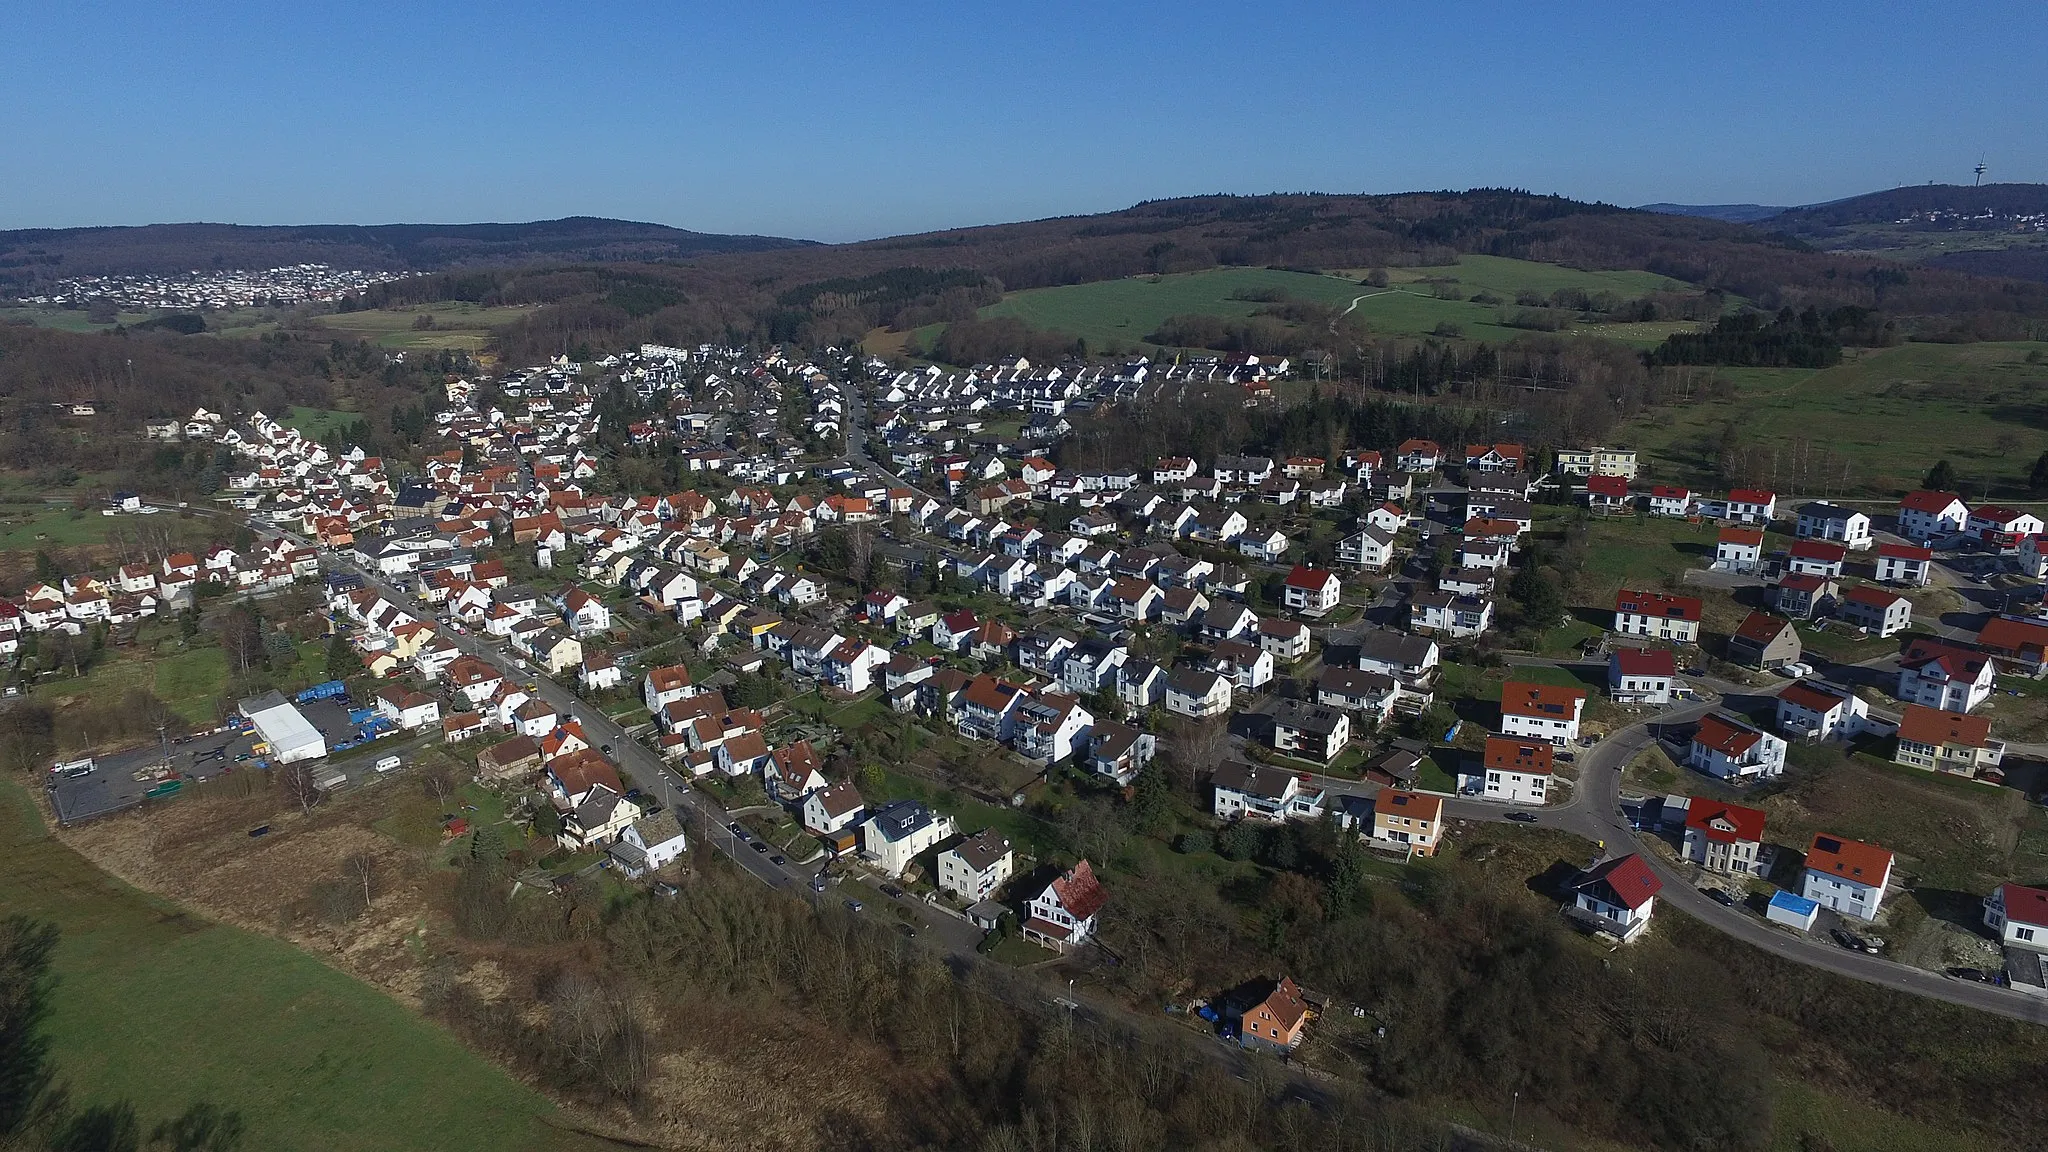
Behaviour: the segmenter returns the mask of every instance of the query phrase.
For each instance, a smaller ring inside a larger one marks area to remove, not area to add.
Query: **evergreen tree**
[[[1958,478],[1954,468],[1948,460],[1942,459],[1936,463],[1926,476],[1923,485],[1925,489],[1944,492],[1957,490]],[[2036,475],[2041,475],[2041,463],[2036,464]],[[2048,454],[2044,454],[2043,461],[2048,463]]]

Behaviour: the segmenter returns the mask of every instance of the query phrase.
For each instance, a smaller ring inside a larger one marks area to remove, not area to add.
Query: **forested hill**
[[[1735,223],[1751,223],[1779,215],[1791,209],[1781,206],[1750,203],[1702,205],[1659,202],[1640,206],[1641,211],[1663,214],[1706,218]]]
[[[656,224],[585,217],[523,223],[260,226],[197,223],[118,227],[0,231],[0,294],[12,294],[58,278],[110,274],[155,275],[218,268],[258,269],[301,263],[322,263],[341,268],[387,271],[431,271],[454,267],[529,265],[538,263],[678,260],[706,255],[808,246],[811,242],[771,237],[700,233]]]
[[[1825,235],[1822,230],[1862,224],[1894,224],[1915,216],[1934,216],[1921,222],[1930,227],[1961,229],[1992,226],[1988,223],[2002,218],[2048,215],[2048,184],[2004,183],[1976,187],[1960,185],[1928,185],[1906,186],[1825,203],[1788,209],[1764,221],[1764,226],[1806,239]]]

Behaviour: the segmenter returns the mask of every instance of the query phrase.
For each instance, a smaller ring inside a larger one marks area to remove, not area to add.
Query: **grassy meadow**
[[[1947,458],[1975,493],[2019,495],[2035,459],[2048,448],[2048,342],[1989,342],[1969,345],[1907,344],[1883,349],[1851,350],[1841,365],[1825,369],[1714,369],[1735,388],[1732,400],[1657,407],[1623,428],[1617,439],[1646,453],[1656,480],[1705,485],[1711,483],[1725,428],[1734,426],[1738,442],[1755,451],[1766,487],[1806,494],[1889,496],[1917,486],[1934,462]]]
[[[986,317],[1013,316],[1037,327],[1079,335],[1095,346],[1142,343],[1167,317],[1185,313],[1247,318],[1268,304],[1236,297],[1256,293],[1283,293],[1290,298],[1355,309],[1376,334],[1423,337],[1445,324],[1456,325],[1465,338],[1506,342],[1528,332],[1500,322],[1520,309],[1513,303],[1516,293],[1576,289],[1630,296],[1691,286],[1640,271],[1589,272],[1546,263],[1487,256],[1465,256],[1457,264],[1433,268],[1389,270],[1389,286],[1377,289],[1358,282],[1364,272],[1328,275],[1258,268],[1222,268],[1182,274],[1140,277],[1016,292],[981,312]],[[1600,335],[1648,348],[1691,323],[1656,323],[1571,326],[1570,332]],[[1478,304],[1466,299],[1439,298],[1438,291],[1468,297],[1484,291],[1503,298],[1504,304]]]
[[[441,302],[403,309],[382,309],[320,315],[307,320],[310,327],[328,330],[381,347],[396,350],[454,350],[474,352],[484,349],[493,329],[529,314],[533,309],[522,307],[487,307],[467,302]],[[433,328],[415,328],[422,316],[432,318]]]
[[[546,1125],[554,1106],[395,1001],[284,943],[202,920],[110,878],[47,833],[22,789],[0,784],[0,857],[8,862],[13,881],[0,889],[0,914],[23,914],[56,923],[64,933],[55,964],[57,983],[49,1026],[53,1063],[78,1100],[128,1099],[148,1124],[202,1101],[240,1113],[247,1126],[243,1150],[534,1150],[588,1146]]]

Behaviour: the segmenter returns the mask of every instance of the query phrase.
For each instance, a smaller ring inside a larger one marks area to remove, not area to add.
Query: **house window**
[[[2025,941],[2032,941],[2035,936],[2034,929],[2029,927],[2015,927],[2013,930],[2014,935],[2017,939]]]

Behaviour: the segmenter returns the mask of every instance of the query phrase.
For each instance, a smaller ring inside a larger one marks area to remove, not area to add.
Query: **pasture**
[[[1249,317],[1269,304],[1241,296],[1271,293],[1355,311],[1377,335],[1424,337],[1450,326],[1466,339],[1505,342],[1530,332],[1505,322],[1523,309],[1514,304],[1516,293],[1573,289],[1632,297],[1659,290],[1689,290],[1691,286],[1639,270],[1594,272],[1502,257],[1466,256],[1453,266],[1391,270],[1385,289],[1362,285],[1358,273],[1328,275],[1260,268],[1222,268],[1182,274],[1138,277],[1017,292],[982,310],[983,317],[1011,316],[1037,327],[1081,336],[1097,347],[1137,345],[1173,314],[1202,314],[1233,318]],[[1564,331],[1606,337],[1648,349],[1673,332],[1696,327],[1680,321],[1635,324],[1569,325]],[[1475,303],[1468,297],[1488,292],[1505,302],[1496,304]]]
[[[350,425],[366,418],[360,413],[294,405],[283,423],[315,441],[323,439],[329,431]]]
[[[456,350],[474,352],[483,349],[494,329],[531,313],[531,307],[486,307],[467,302],[443,302],[402,309],[382,309],[326,314],[307,318],[307,326],[330,331],[392,350]],[[432,327],[420,327],[423,318],[432,320]]]
[[[10,782],[0,786],[0,843],[15,875],[0,892],[0,914],[22,914],[53,922],[62,930],[49,1030],[53,1063],[78,1101],[127,1099],[147,1122],[176,1115],[198,1101],[240,1113],[247,1126],[244,1152],[264,1150],[543,1149],[590,1146],[545,1124],[554,1106],[392,999],[284,943],[201,919],[114,880],[46,832],[24,791]]]
[[[1645,453],[1655,480],[1712,486],[1725,436],[1752,455],[1758,483],[1779,491],[1810,495],[1889,496],[1916,487],[1935,462],[1947,458],[1974,496],[2024,497],[2031,466],[2048,445],[2048,342],[1991,342],[1967,345],[1908,344],[1882,349],[1852,349],[1842,364],[1826,369],[1710,369],[1734,386],[1732,399],[1661,407],[1647,411],[1622,429],[1616,439]]]

